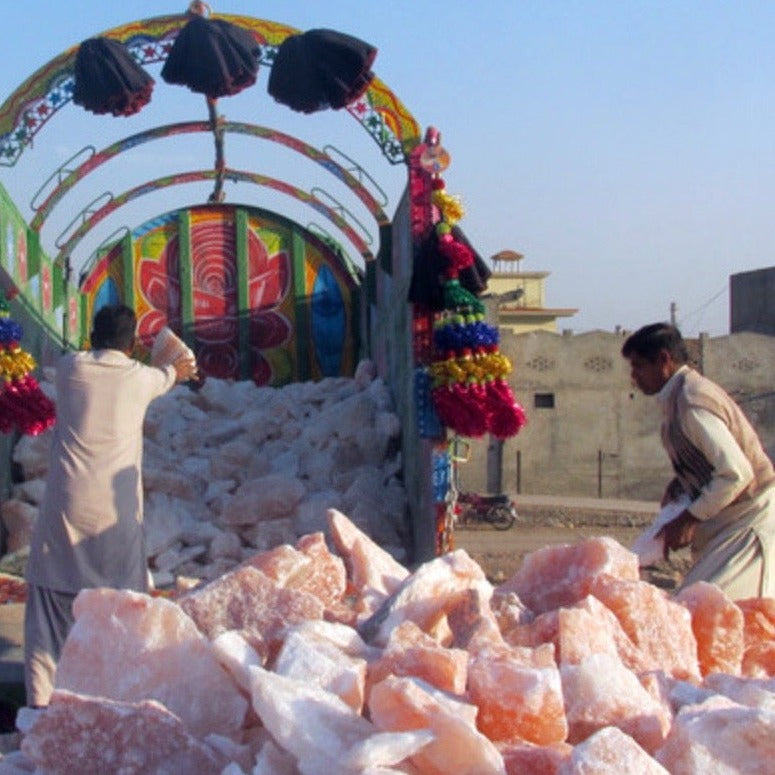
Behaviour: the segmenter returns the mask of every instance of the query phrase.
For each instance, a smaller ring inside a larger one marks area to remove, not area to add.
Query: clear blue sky
[[[302,29],[329,27],[361,37],[379,48],[374,69],[410,109],[422,126],[436,125],[454,161],[445,175],[448,192],[460,195],[467,210],[461,225],[484,256],[511,248],[524,254],[523,270],[548,270],[547,305],[580,308],[577,316],[562,324],[575,330],[630,328],[669,316],[670,301],[678,303],[678,319],[686,334],[728,332],[728,275],[773,265],[775,238],[775,2],[581,0],[488,0],[481,2],[414,0],[307,0],[221,0],[212,4],[216,12],[258,16]],[[0,74],[2,100],[53,56],[88,37],[131,21],[185,10],[186,3],[139,0],[124,4],[93,0],[5,2],[3,64]],[[151,124],[206,118],[203,100],[177,87],[166,87],[159,79],[148,117],[133,119],[96,118],[73,105],[53,119],[15,168],[0,168],[0,180],[22,206],[58,164],[88,142],[98,148]],[[373,144],[346,114],[299,118],[267,97],[264,71],[249,101],[220,101],[225,117],[270,125],[321,146],[328,142],[351,152],[388,189],[393,207],[404,173],[384,162]],[[189,148],[183,142],[146,150],[128,166],[112,168],[108,184],[117,193],[175,168],[206,168],[212,164],[212,147],[201,139]],[[281,154],[227,140],[227,161],[259,159],[258,171],[273,175]],[[144,211],[126,211],[123,222],[132,228],[151,214],[180,205],[149,199]],[[86,204],[75,199],[57,213],[60,229]],[[313,182],[289,163],[297,185]],[[57,229],[43,235],[49,253]],[[206,198],[209,187],[187,199]],[[228,190],[228,200],[248,196]]]

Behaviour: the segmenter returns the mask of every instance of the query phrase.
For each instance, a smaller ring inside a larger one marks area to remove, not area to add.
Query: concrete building
[[[660,414],[655,399],[644,395],[630,384],[628,365],[619,352],[627,333],[592,332],[576,335],[534,331],[523,335],[501,330],[501,351],[511,360],[513,371],[508,380],[527,413],[529,423],[520,433],[502,446],[502,490],[514,493],[571,495],[608,498],[659,499],[671,472],[659,439]],[[769,451],[775,450],[775,337],[750,332],[712,338],[705,336],[689,342],[694,366],[724,387],[741,404]],[[472,440],[471,460],[460,468],[462,489],[488,492],[487,463],[489,439]]]
[[[551,273],[547,271],[524,272],[519,269],[524,256],[514,251],[502,251],[492,256],[493,272],[487,283],[487,297],[490,320],[498,325],[502,331],[510,331],[516,334],[537,330],[556,332],[558,328],[557,322],[559,318],[572,317],[578,310],[574,308],[546,308],[546,279]]]
[[[733,333],[745,331],[760,333],[775,336],[775,266],[731,275],[730,280],[730,331]]]

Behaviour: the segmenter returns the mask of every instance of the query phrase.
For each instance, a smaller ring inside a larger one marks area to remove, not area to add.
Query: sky
[[[574,331],[632,329],[674,314],[685,335],[729,333],[729,275],[775,265],[775,99],[775,2],[704,0],[489,0],[477,3],[459,0],[305,0],[220,0],[211,4],[214,12],[250,16],[284,23],[299,30],[327,27],[362,38],[379,49],[373,71],[397,95],[423,127],[436,126],[453,161],[444,174],[447,191],[461,198],[466,214],[459,224],[483,257],[511,249],[523,254],[522,271],[547,271],[546,306],[580,310],[559,324]],[[132,21],[185,11],[186,3],[138,0],[126,5],[95,0],[4,2],[4,39],[0,97],[3,101],[46,62],[80,41]],[[167,84],[149,67],[157,82],[152,103],[134,118],[96,117],[71,104],[54,116],[14,167],[0,167],[0,181],[28,219],[30,203],[56,169],[89,143],[98,149],[152,125],[207,118],[203,97]],[[344,110],[303,117],[276,103],[266,93],[267,70],[263,67],[257,84],[243,94],[218,101],[225,118],[271,126],[321,147],[332,145],[362,165],[388,195],[388,213],[394,210],[407,179],[404,166],[388,164],[375,144]],[[212,167],[213,144],[205,137],[161,141],[126,153],[65,198],[41,233],[44,247],[51,256],[74,219],[107,189],[116,194],[167,173]],[[227,164],[287,179],[303,188],[321,187],[347,201],[325,175],[264,142],[227,137]],[[154,214],[206,200],[210,185],[156,193],[122,210],[118,220],[106,220],[79,247],[82,265],[99,244],[123,228],[134,228]],[[311,216],[271,193],[227,186],[227,199],[275,209],[305,224]],[[347,205],[360,221],[369,222],[357,203]]]

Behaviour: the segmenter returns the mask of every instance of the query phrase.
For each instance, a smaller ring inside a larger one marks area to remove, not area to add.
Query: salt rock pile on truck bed
[[[478,565],[461,549],[408,571],[338,510],[328,511],[332,551],[320,533],[253,555],[233,570],[172,600],[106,589],[86,590],[76,598],[74,628],[65,645],[50,707],[36,717],[23,710],[19,721],[26,730],[20,749],[3,762],[20,770],[74,774],[86,771],[136,773],[173,772],[272,775],[388,774],[429,775],[508,773],[721,773],[770,771],[775,751],[775,599],[729,601],[717,587],[700,582],[675,598],[639,579],[637,557],[609,537],[538,550],[506,583],[493,588]]]
[[[145,539],[151,570],[157,587],[172,586],[178,576],[200,579],[214,579],[259,551],[296,540],[303,535],[326,530],[326,510],[333,507],[343,511],[370,536],[400,560],[406,560],[407,502],[401,477],[400,426],[388,388],[369,361],[361,361],[353,378],[332,378],[273,388],[209,378],[198,392],[180,385],[151,404],[145,421],[143,470]],[[8,535],[8,550],[24,552],[43,495],[51,435],[50,431],[37,437],[23,436],[14,448],[14,459],[24,475],[0,510]],[[51,372],[46,370],[40,387],[56,400]]]

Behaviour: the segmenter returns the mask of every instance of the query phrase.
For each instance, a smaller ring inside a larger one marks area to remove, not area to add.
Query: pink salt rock
[[[699,681],[699,665],[697,657],[697,643],[691,625],[691,615],[685,607],[671,599],[664,591],[644,581],[629,581],[601,575],[593,583],[591,593],[615,614],[623,629],[639,652],[643,660],[643,670],[663,670],[676,678]]]
[[[247,704],[231,677],[216,659],[210,645],[191,620],[174,602],[133,592],[100,588],[84,590],[76,597],[73,608],[75,623],[65,643],[56,672],[56,688],[87,695],[127,702],[156,700],[181,719],[192,733],[200,738],[210,732],[230,736],[241,730]]]
[[[584,540],[577,543],[545,547],[530,554],[525,558],[516,574],[498,588],[499,592],[515,592],[519,598],[532,612],[543,613],[565,606],[572,605],[590,593],[594,580],[602,574],[625,580],[639,580],[639,568],[637,556],[610,537],[598,537]]]
[[[387,645],[380,658],[372,662],[368,668],[368,683],[369,687],[385,679],[388,675],[403,676],[414,676],[422,679],[436,688],[460,695],[465,692],[467,676],[468,652],[462,649],[442,647],[431,637],[422,631],[414,622],[406,621],[401,624],[391,633]]]
[[[323,617],[324,605],[316,596],[302,590],[282,588],[256,568],[246,565],[226,574],[202,587],[195,589],[179,598],[179,604],[208,638],[212,639],[229,630],[240,630],[251,645],[256,641],[268,644],[271,652],[280,646],[285,627],[311,619],[319,619]]]
[[[456,603],[451,606],[447,613],[447,621],[453,636],[453,644],[458,647],[475,652],[481,648],[505,644],[496,618],[487,599],[483,599],[479,591],[475,589],[469,589],[464,592]]]
[[[514,592],[504,592],[499,588],[495,588],[490,603],[490,607],[494,615],[500,631],[504,639],[508,640],[509,634],[513,628],[530,623],[534,620],[535,614],[526,607]]]
[[[546,746],[539,746],[528,743],[516,743],[501,746],[500,750],[505,764],[507,775],[557,775],[561,765],[570,757],[573,747],[566,743],[557,743]]]
[[[370,616],[395,591],[409,574],[408,570],[364,533],[342,513],[335,509],[328,509],[327,516],[331,537],[337,552],[344,560],[350,584],[360,599],[360,609],[364,616]]]
[[[191,735],[182,721],[156,701],[150,700],[134,703],[85,696],[60,690],[53,693],[47,710],[41,715],[20,743],[22,752],[40,771],[60,775],[83,775],[87,773],[121,773],[125,775],[143,775],[147,773],[190,773],[219,775],[228,762],[217,752]]]
[[[368,705],[370,717],[376,726],[387,731],[429,730],[436,736],[429,744],[410,757],[411,764],[423,775],[478,775],[483,774],[506,775],[502,757],[491,741],[477,730],[474,721],[477,709],[451,697],[414,678],[389,677],[372,687]]]
[[[245,563],[259,570],[282,587],[291,586],[298,587],[310,573],[311,558],[297,549],[288,544],[281,544],[273,548],[256,554],[248,558]]]
[[[348,655],[329,640],[322,638],[311,638],[308,633],[294,628],[289,631],[279,652],[273,668],[277,674],[318,686],[336,695],[359,714],[364,704],[367,665],[366,660]]]
[[[545,643],[557,644],[559,635],[559,609],[544,613],[525,623],[512,626],[503,637],[510,645],[525,647],[536,647]]]
[[[386,644],[393,629],[405,620],[412,620],[427,632],[431,632],[441,620],[446,620],[446,613],[454,607],[468,590],[478,590],[483,600],[489,600],[492,589],[481,568],[464,550],[459,549],[424,563],[411,574],[373,617],[361,626],[360,631],[366,640],[382,646]]]
[[[616,727],[605,727],[574,748],[569,758],[560,765],[557,775],[622,775],[626,773],[641,775],[671,775],[668,771],[657,761],[646,753],[633,739]],[[701,769],[692,772],[703,772]]]
[[[306,773],[340,773],[348,775],[395,766],[415,754],[431,742],[433,735],[425,729],[419,729],[392,736],[387,741],[375,725],[354,711],[337,696],[315,685],[276,674],[254,666],[250,669],[252,704],[264,726],[278,745],[296,757],[299,771]]]
[[[573,745],[583,741],[606,726],[615,726],[633,738],[643,749],[652,754],[661,746],[670,728],[672,716],[661,703],[654,699],[641,684],[636,676],[623,665],[617,656],[608,654],[593,654],[577,665],[566,664],[561,669],[562,687],[569,730],[567,741]]]
[[[700,671],[703,676],[716,672],[740,675],[744,648],[744,618],[741,609],[727,597],[721,589],[715,585],[701,581],[681,590],[676,597],[677,601],[685,605],[691,614],[692,629],[696,638]]]
[[[772,773],[775,756],[775,714],[755,708],[741,706],[721,696],[715,696],[698,705],[684,707],[678,713],[666,742],[657,754],[657,758],[664,767],[672,773]]]
[[[469,665],[469,695],[473,703],[478,707],[477,728],[493,742],[502,743],[524,741],[545,745],[564,741],[568,731],[559,672],[555,664],[545,667],[535,667],[522,665],[507,654],[483,651],[471,658]]]
[[[558,609],[557,614],[557,633],[556,640],[558,664],[578,664],[591,655],[604,654],[617,656],[628,669],[638,672],[647,669],[647,664],[624,630],[613,612],[596,598],[590,595],[572,607]]]
[[[775,598],[751,598],[736,601],[744,616],[744,638],[745,648],[742,666],[742,675],[763,678],[770,676],[775,676]]]

